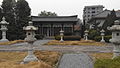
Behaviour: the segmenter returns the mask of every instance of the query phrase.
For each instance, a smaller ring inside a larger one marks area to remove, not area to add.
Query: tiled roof
[[[77,15],[73,15],[75,16],[32,16],[32,21],[59,21],[57,22],[62,21],[74,21],[72,22],[77,21],[78,21]]]
[[[108,17],[106,16],[112,12],[109,10],[104,10],[104,11],[94,16],[93,18],[100,17]]]

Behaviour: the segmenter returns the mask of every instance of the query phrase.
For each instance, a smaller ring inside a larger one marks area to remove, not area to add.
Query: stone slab
[[[61,59],[59,63],[58,68],[94,68],[92,59],[86,54],[82,53],[80,54],[64,54]]]

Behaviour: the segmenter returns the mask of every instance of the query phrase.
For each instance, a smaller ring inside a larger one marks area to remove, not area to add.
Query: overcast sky
[[[32,9],[32,15],[39,15],[37,14],[44,10],[54,12],[61,16],[61,15],[65,15],[63,16],[68,15],[66,16],[74,15],[78,15],[80,19],[81,18],[82,19],[83,10],[84,6],[95,5],[102,5],[106,8],[105,9],[113,10],[111,9],[119,10],[120,8],[120,0],[25,0],[28,1],[29,4],[31,9]],[[0,0],[1,3],[3,1],[1,0]]]

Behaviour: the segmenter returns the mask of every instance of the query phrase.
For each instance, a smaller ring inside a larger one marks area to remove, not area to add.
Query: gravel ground
[[[44,50],[53,51],[68,52],[77,52],[75,53],[84,52],[112,52],[113,48],[113,47],[110,43],[109,46],[74,46],[76,45],[72,46],[71,45],[67,46],[53,45],[49,46],[45,45],[42,45],[50,40],[39,40],[35,42],[33,46],[34,49],[37,50]],[[26,43],[18,43],[20,44],[8,45],[0,45],[0,51],[26,51],[28,48],[28,44]]]

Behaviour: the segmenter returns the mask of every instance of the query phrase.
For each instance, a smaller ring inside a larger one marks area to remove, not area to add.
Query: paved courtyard
[[[77,53],[82,52],[112,52],[113,48],[113,47],[110,43],[109,46],[74,46],[76,45],[72,46],[70,45],[66,46],[54,45],[47,46],[49,45],[42,45],[45,43],[49,41],[50,40],[39,40],[35,42],[33,48],[36,50],[44,50],[53,51],[68,52],[73,52]],[[1,45],[0,47],[0,51],[25,51],[29,48],[28,47],[27,43],[18,43],[20,44],[8,45]]]

